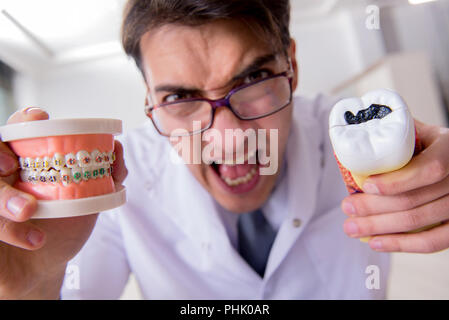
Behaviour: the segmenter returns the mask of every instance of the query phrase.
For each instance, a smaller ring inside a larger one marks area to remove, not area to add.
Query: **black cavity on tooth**
[[[359,111],[356,116],[352,112],[348,111],[344,115],[346,122],[350,125],[363,123],[375,119],[381,119],[385,117],[389,114],[392,113],[392,109],[390,107],[382,105],[372,104],[369,108]]]

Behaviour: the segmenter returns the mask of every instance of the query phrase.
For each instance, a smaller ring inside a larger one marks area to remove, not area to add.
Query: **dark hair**
[[[243,22],[265,41],[286,55],[290,44],[289,24],[290,20],[290,0],[128,0],[125,8],[122,29],[122,44],[127,55],[132,57],[143,74],[140,47],[141,38],[148,30],[167,24],[174,23],[191,26],[195,26],[221,19],[238,20]]]

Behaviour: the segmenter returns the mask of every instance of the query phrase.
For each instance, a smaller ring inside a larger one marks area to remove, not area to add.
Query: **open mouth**
[[[232,161],[225,161],[222,163],[212,162],[210,166],[214,172],[222,186],[231,193],[238,194],[249,192],[255,188],[260,178],[258,158],[258,151],[256,150],[251,153],[247,154],[244,159]]]

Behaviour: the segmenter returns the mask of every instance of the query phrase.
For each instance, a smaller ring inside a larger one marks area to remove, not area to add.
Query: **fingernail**
[[[35,107],[29,107],[31,108],[26,108],[23,112],[27,114],[32,114],[41,113],[42,111],[42,109]]]
[[[342,208],[345,213],[349,215],[355,215],[356,213],[355,208],[351,202],[347,201],[343,202]]]
[[[351,236],[354,236],[358,234],[359,233],[359,229],[356,223],[351,221],[352,222],[346,222],[344,225],[344,229],[345,233]]]
[[[378,250],[382,249],[382,242],[379,240],[374,240],[369,243],[369,244],[372,249]]]
[[[36,246],[40,245],[43,240],[44,236],[42,232],[36,230],[32,230],[28,233],[27,238],[27,240],[32,246]]]
[[[365,183],[363,186],[363,190],[365,193],[374,194],[380,194],[378,187],[374,184],[370,183]]]
[[[7,208],[12,214],[16,216],[20,214],[28,203],[28,199],[18,196],[11,198],[7,203]]]
[[[0,153],[0,171],[2,174],[6,174],[11,173],[16,169],[17,169],[17,162],[14,158],[9,155],[4,153]]]

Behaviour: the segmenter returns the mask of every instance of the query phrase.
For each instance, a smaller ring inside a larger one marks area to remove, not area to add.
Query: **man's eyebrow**
[[[237,81],[246,77],[252,73],[259,70],[262,66],[268,63],[272,62],[276,60],[277,54],[273,53],[269,53],[271,54],[264,55],[257,58],[248,66],[241,72],[238,75],[234,76],[231,82],[233,82]]]
[[[200,90],[193,88],[187,88],[182,86],[176,85],[159,85],[161,86],[156,86],[155,91],[156,93],[161,92],[174,92],[180,94],[195,94],[200,92]]]
[[[276,60],[277,54],[273,53],[269,53],[271,54],[264,55],[257,58],[248,66],[241,72],[237,75],[233,77],[229,84],[231,84],[246,77],[252,73],[260,69],[264,65],[271,62]],[[156,93],[163,92],[174,92],[180,94],[189,94],[193,95],[201,93],[201,90],[196,88],[191,88],[185,87],[178,85],[172,85],[166,84],[168,85],[162,85],[156,86],[155,91]]]

